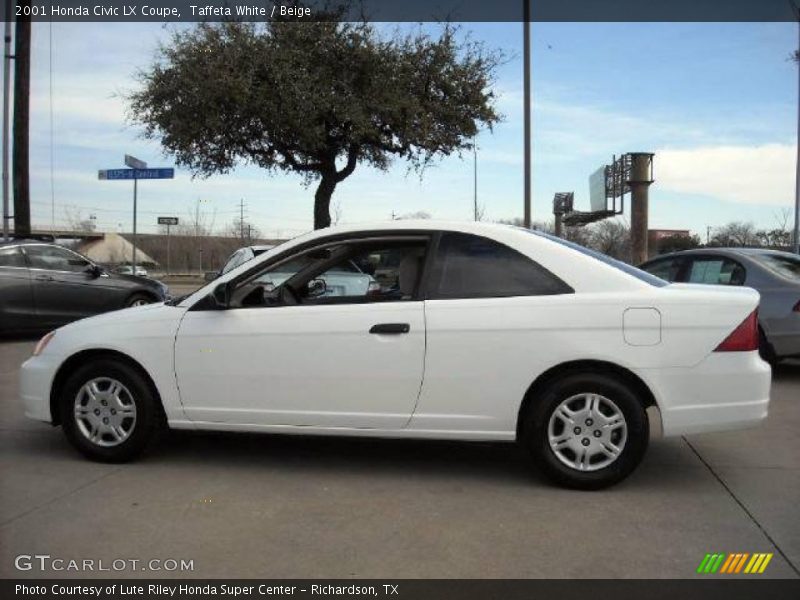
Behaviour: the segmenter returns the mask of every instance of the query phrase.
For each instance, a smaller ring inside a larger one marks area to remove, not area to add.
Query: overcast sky
[[[588,175],[616,155],[631,151],[655,151],[655,183],[651,190],[650,228],[689,228],[705,237],[706,227],[743,219],[764,227],[775,227],[778,215],[793,204],[796,141],[797,67],[788,59],[797,43],[796,25],[790,23],[686,24],[535,24],[533,30],[534,219],[550,220],[554,192],[575,191],[577,208],[588,210]],[[56,226],[65,226],[68,214],[95,215],[100,230],[130,230],[132,183],[97,181],[97,169],[121,167],[124,153],[134,154],[154,166],[173,166],[156,142],[145,142],[137,129],[126,124],[122,92],[135,86],[134,73],[151,62],[157,45],[169,31],[159,24],[36,23],[33,27],[31,134],[32,213],[34,225],[50,226],[53,197]],[[147,181],[140,184],[139,230],[154,231],[156,215],[189,216],[197,202],[220,230],[236,218],[240,199],[245,199],[247,217],[269,237],[294,235],[311,228],[313,194],[296,175],[269,176],[256,168],[243,167],[230,174],[192,180],[190,172],[178,170],[173,181]],[[489,221],[522,216],[522,25],[518,23],[465,24],[463,29],[509,57],[498,73],[496,91],[504,122],[478,137],[478,197]],[[361,166],[333,194],[344,223],[382,219],[423,210],[442,219],[468,219],[472,216],[473,158],[450,157],[425,173],[422,180],[399,162],[387,174]]]

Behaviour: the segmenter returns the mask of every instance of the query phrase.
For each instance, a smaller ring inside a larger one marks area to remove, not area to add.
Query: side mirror
[[[85,268],[85,272],[89,275],[94,278],[100,277],[103,272],[102,268],[95,264],[90,264]]]
[[[315,298],[320,297],[325,295],[327,290],[327,286],[324,279],[319,278],[312,280],[307,284],[308,296],[310,298]]]
[[[215,287],[212,296],[218,309],[227,309],[230,302],[230,289],[227,283],[222,283]]]

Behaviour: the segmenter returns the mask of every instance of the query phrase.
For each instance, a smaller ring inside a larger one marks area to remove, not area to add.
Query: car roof
[[[715,255],[732,257],[741,256],[753,256],[765,254],[792,256],[798,256],[791,253],[783,251],[766,248],[746,247],[703,247],[661,254],[645,261],[647,263],[666,258],[685,256],[708,255]]]
[[[4,246],[21,245],[43,244],[54,245],[58,245],[51,240],[47,240],[31,238],[18,238],[16,239],[12,238],[7,241],[0,240],[0,247]]]

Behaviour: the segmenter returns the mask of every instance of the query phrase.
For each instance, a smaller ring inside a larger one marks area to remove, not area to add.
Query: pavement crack
[[[43,503],[35,506],[24,512],[8,519],[4,521],[0,522],[0,527],[4,527],[30,514],[78,492],[120,471],[120,468],[116,468],[79,486],[62,494],[58,495]]]
[[[682,438],[691,450],[696,456],[705,466],[715,479],[720,483],[730,496],[739,506],[747,516],[751,520],[767,539],[795,573],[800,578],[800,570],[789,558],[777,542],[761,524],[727,484],[723,479],[705,459],[686,437],[682,435]]]

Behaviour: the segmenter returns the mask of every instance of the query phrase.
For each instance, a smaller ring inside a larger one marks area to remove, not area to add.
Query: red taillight
[[[751,351],[758,350],[759,340],[757,311],[753,311],[715,350],[715,352],[732,352]]]

